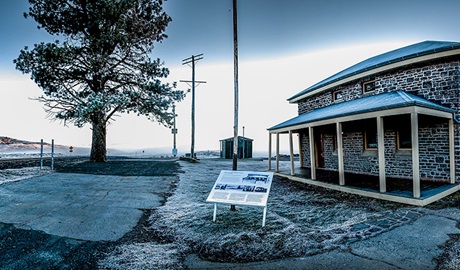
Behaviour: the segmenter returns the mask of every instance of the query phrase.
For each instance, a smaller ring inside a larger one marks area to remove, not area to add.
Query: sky
[[[460,41],[459,18],[460,1],[456,0],[427,1],[423,0],[356,0],[350,1],[328,0],[238,0],[239,99],[239,133],[248,137],[254,139],[254,151],[266,154],[268,147],[268,133],[266,129],[297,115],[297,104],[289,104],[286,99],[333,74],[370,57],[398,48],[426,40]],[[232,0],[169,0],[164,3],[164,9],[173,18],[166,31],[168,38],[155,46],[152,57],[161,59],[170,70],[170,76],[164,82],[178,82],[178,89],[188,90],[189,86],[179,80],[191,80],[191,67],[181,64],[182,60],[193,55],[203,54],[203,59],[196,64],[196,79],[207,82],[196,87],[196,150],[219,150],[219,140],[233,136],[233,43]],[[35,43],[53,40],[44,30],[37,30],[37,25],[31,18],[25,19],[22,14],[28,9],[28,2],[24,0],[3,0],[0,15],[0,135],[33,141],[54,139],[57,144],[87,147],[91,146],[91,131],[88,125],[81,129],[50,120],[44,111],[42,104],[30,99],[41,95],[41,90],[25,75],[15,69],[13,61],[24,46],[32,47]],[[123,114],[118,116],[108,127],[108,148],[129,149],[162,148],[165,153],[170,153],[173,139],[170,129],[149,121],[144,117]],[[190,150],[191,119],[191,94],[177,105],[177,143],[180,155]],[[281,136],[281,151],[288,150],[288,136]]]

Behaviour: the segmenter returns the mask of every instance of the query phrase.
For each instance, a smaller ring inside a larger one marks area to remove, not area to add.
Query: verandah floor
[[[309,168],[305,168],[295,167],[295,177],[290,175],[290,170],[283,166],[280,170],[279,174],[297,181],[342,191],[365,196],[415,205],[426,205],[460,190],[460,183],[452,184],[447,182],[422,180],[420,184],[421,194],[420,198],[413,198],[413,183],[411,179],[407,179],[388,177],[386,179],[386,186],[387,190],[384,194],[379,191],[379,177],[376,176],[352,173],[345,173],[345,186],[339,186],[339,176],[337,171],[318,169],[316,171],[316,180],[310,180],[311,173]]]

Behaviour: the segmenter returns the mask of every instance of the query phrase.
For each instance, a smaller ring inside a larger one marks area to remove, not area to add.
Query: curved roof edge
[[[350,77],[382,67],[407,60],[442,52],[460,49],[460,42],[432,41],[424,41],[388,52],[369,58],[331,76],[317,83],[289,98],[288,100],[292,103],[297,101],[312,92],[319,89],[340,81]]]
[[[427,108],[454,114],[455,110],[443,106],[427,100],[423,98],[406,92],[402,90],[396,90],[398,91],[388,92],[334,104],[307,112],[290,119],[267,129],[268,131],[272,131],[303,124],[336,118],[353,115],[355,115],[404,107],[415,106]]]

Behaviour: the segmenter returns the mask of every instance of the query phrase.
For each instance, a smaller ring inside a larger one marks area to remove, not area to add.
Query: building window
[[[377,150],[378,146],[377,131],[377,124],[375,120],[376,119],[370,119],[362,122],[362,126],[364,127],[363,132],[363,146],[364,150]]]
[[[375,80],[370,81],[364,82],[362,84],[363,93],[366,93],[371,92],[375,90]]]
[[[339,101],[343,100],[343,95],[341,90],[337,90],[333,92],[333,101]]]
[[[377,132],[376,127],[371,127],[373,128],[369,128],[364,131],[364,144],[365,150],[375,150],[378,148],[377,137]]]
[[[400,126],[398,130],[397,131],[397,146],[398,150],[412,149],[411,133],[411,129],[410,125],[405,125],[407,126]]]

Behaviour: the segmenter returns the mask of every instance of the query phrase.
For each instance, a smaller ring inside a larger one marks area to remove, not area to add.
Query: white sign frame
[[[265,226],[268,198],[270,191],[273,178],[273,172],[241,171],[220,170],[221,171],[206,201],[207,202],[214,203],[213,221],[216,222],[217,212],[217,203],[224,204],[260,207],[264,207],[263,212],[262,227]]]

